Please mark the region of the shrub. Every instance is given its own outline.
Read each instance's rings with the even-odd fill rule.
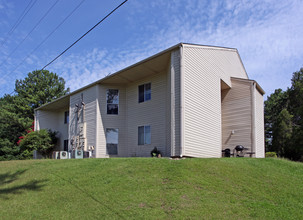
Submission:
[[[53,149],[57,141],[56,135],[57,133],[50,130],[42,129],[41,130],[28,133],[19,143],[20,149],[22,151],[22,155],[24,159],[28,159],[32,158],[33,154],[33,151],[36,150],[40,153],[41,153],[43,157],[48,157],[51,152]]]
[[[267,158],[272,157],[273,158],[277,158],[277,156],[276,152],[266,152],[265,157]]]

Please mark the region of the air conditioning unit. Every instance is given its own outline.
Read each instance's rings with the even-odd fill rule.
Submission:
[[[90,152],[88,151],[83,151],[83,158],[90,158]]]
[[[60,151],[60,159],[68,159],[68,152],[66,151]]]
[[[55,159],[60,159],[60,151],[54,151],[52,155],[52,158]]]
[[[83,159],[83,151],[81,150],[77,150],[77,148],[74,152],[74,158],[77,159]]]

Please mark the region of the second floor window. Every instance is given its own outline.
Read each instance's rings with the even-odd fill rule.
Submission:
[[[69,111],[65,111],[64,114],[64,124],[68,124],[69,122]]]
[[[107,92],[107,114],[111,114],[118,115],[119,99],[119,90],[115,89],[108,89]]]
[[[150,100],[151,100],[151,83],[147,83],[147,84],[140,85],[138,88],[138,93],[139,95],[138,100],[139,98],[139,103],[144,102]]]

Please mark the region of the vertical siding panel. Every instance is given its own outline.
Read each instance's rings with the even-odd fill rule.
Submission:
[[[98,99],[99,103],[98,110],[99,108],[98,119],[98,142],[97,157],[110,157],[106,153],[106,128],[115,128],[119,129],[118,132],[118,155],[115,156],[128,156],[127,154],[128,152],[126,138],[127,133],[126,126],[126,93],[125,86],[119,85],[98,85]],[[107,97],[106,93],[108,89],[119,89],[119,100],[118,115],[107,115]]]
[[[80,107],[81,103],[81,94],[83,94],[83,101],[85,104],[84,117],[84,121],[86,124],[86,131],[85,138],[86,146],[96,146],[96,120],[96,90],[95,86],[86,89],[70,96],[70,114],[69,137],[70,141],[74,136],[76,136],[79,129],[77,126],[77,116],[76,109],[75,105],[78,104]],[[81,115],[80,118],[79,122],[82,122]]]
[[[127,134],[128,152],[128,156],[136,156],[149,157],[152,149],[156,146],[165,156],[167,141],[167,134],[166,130],[167,124],[166,120],[167,104],[167,94],[166,96],[167,88],[167,73],[166,71],[158,73],[150,77],[128,84],[126,89],[127,111]],[[138,126],[143,126],[146,125],[151,125],[151,145],[138,145]],[[138,103],[138,86],[146,83],[151,83],[151,100],[142,103]]]
[[[67,109],[61,109],[55,112],[53,111],[39,110],[37,112],[37,120],[38,124],[37,126],[38,130],[45,129],[50,129],[53,131],[57,131],[58,133],[58,140],[57,145],[54,150],[63,150],[64,142],[65,139],[68,139],[68,124],[64,124],[64,112],[69,110]]]
[[[265,150],[264,143],[265,145],[264,138],[264,114],[263,95],[256,89],[255,88],[255,93],[256,101],[255,99],[256,113],[255,119],[256,127],[256,151],[256,155],[254,155],[258,158],[264,158],[265,156]]]
[[[184,108],[185,114],[185,126],[184,130],[185,146],[184,145],[185,151],[183,155],[197,157],[221,157],[222,139],[221,112],[221,96],[220,79],[222,79],[227,85],[231,87],[231,81],[230,77],[237,77],[247,79],[247,75],[243,66],[235,49],[214,48],[199,46],[185,45],[184,50],[184,66],[185,71],[184,88],[185,104]]]
[[[180,108],[181,102],[181,98],[180,91],[181,93],[180,80],[181,80],[180,75],[180,50],[176,50],[172,52],[173,60],[173,67],[175,76],[174,79],[174,101],[174,121],[175,119],[174,126],[174,130],[173,134],[174,144],[172,154],[172,156],[180,156],[181,152],[181,113]]]
[[[232,89],[223,90],[222,93],[222,148],[224,149],[228,148],[232,150],[234,149],[236,145],[243,145],[250,153],[252,145],[251,135],[252,129],[252,110],[251,89],[252,83],[249,81],[241,81],[232,79]],[[234,131],[234,134],[231,132]]]

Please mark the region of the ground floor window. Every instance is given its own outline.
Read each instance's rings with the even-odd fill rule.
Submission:
[[[107,154],[110,155],[117,155],[118,153],[118,129],[112,128],[107,128],[106,131],[106,146]]]
[[[151,143],[151,128],[148,124],[148,126],[139,126],[138,129],[138,145],[152,144]]]
[[[64,140],[64,151],[68,151],[68,140]]]

